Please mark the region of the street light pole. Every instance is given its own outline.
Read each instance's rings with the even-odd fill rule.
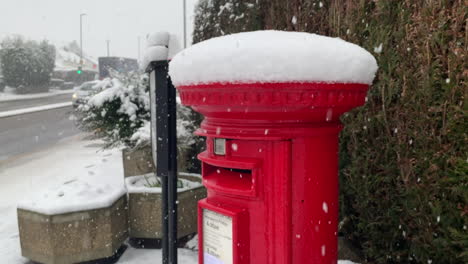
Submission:
[[[107,46],[107,57],[111,56],[110,55],[110,40],[106,40]]]
[[[140,49],[141,45],[141,39],[139,35],[137,39],[138,39],[138,61],[141,61]]]
[[[187,46],[186,33],[186,0],[183,0],[183,31],[184,37],[183,35],[184,46],[184,50]]]
[[[82,35],[82,21],[83,16],[87,15],[85,13],[81,13],[80,16],[80,66],[84,65],[83,64],[83,52]]]

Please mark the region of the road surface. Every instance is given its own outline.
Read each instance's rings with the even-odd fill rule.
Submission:
[[[18,156],[52,146],[61,139],[75,135],[80,132],[75,126],[72,115],[73,111],[72,107],[66,107],[49,110],[30,113],[8,117],[0,118],[0,167],[13,160]]]
[[[73,93],[68,93],[66,94],[61,94],[48,97],[32,99],[25,99],[9,101],[0,101],[0,112],[8,111],[26,108],[39,106],[43,105],[60,103],[65,102],[71,102],[72,94]]]

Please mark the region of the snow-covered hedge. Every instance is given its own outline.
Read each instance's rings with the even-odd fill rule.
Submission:
[[[106,142],[106,148],[110,147],[123,146],[131,148],[142,147],[150,144],[150,111],[149,88],[149,79],[147,75],[138,73],[120,74],[114,73],[114,77],[105,79],[94,86],[95,93],[81,102],[77,109],[77,116],[80,129],[85,131],[92,132]],[[190,145],[193,141],[192,133],[194,129],[191,121],[189,120],[188,109],[178,104],[177,109],[177,125],[178,147],[182,148]]]

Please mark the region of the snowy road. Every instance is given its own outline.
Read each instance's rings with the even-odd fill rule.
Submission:
[[[0,97],[0,112],[8,111],[25,108],[40,106],[44,105],[51,104],[66,102],[71,102],[72,95],[72,91],[61,91],[65,93],[63,94],[51,95],[51,96],[35,98],[25,99],[18,96],[18,100],[12,100],[16,98],[14,97],[9,100],[2,101],[2,97]]]
[[[18,156],[34,151],[51,146],[61,139],[75,135],[79,132],[70,117],[72,112],[72,107],[64,107],[55,109],[8,117],[0,118],[0,170]]]

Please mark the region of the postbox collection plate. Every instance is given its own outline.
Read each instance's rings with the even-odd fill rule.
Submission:
[[[215,138],[214,141],[214,153],[217,155],[226,155],[226,139],[222,138]]]
[[[203,250],[204,264],[233,264],[233,222],[231,217],[206,209],[203,209]]]

